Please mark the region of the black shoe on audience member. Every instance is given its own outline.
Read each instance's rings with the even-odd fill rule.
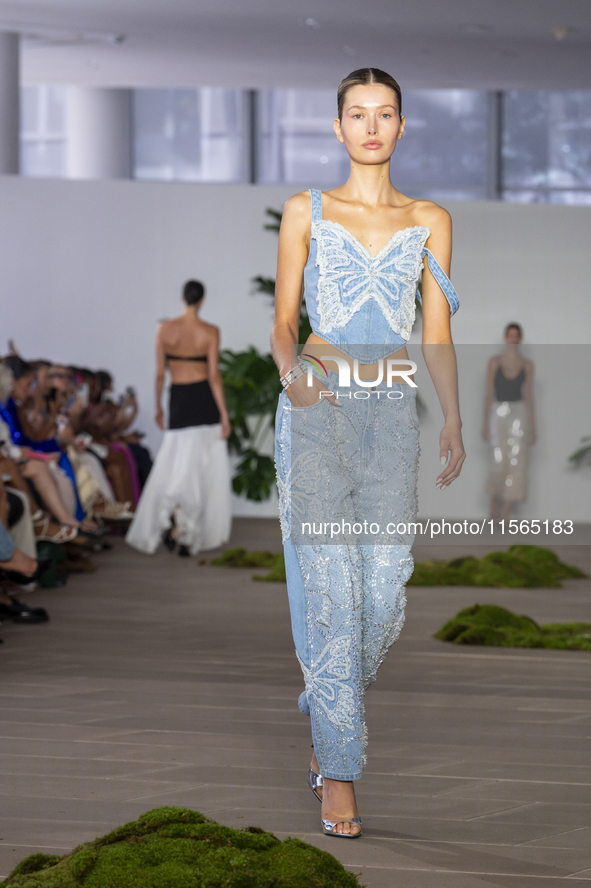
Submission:
[[[0,603],[0,618],[6,618],[18,623],[37,623],[46,622],[50,619],[45,608],[32,608],[23,603],[13,596],[10,596],[11,604]]]
[[[169,528],[166,532],[163,538],[163,542],[165,546],[170,552],[174,552],[177,544],[176,541],[172,535],[172,528]]]
[[[191,553],[189,547],[185,545],[180,545],[178,555],[181,557],[190,557]]]
[[[0,572],[13,581],[19,584],[24,585],[37,581],[41,576],[52,564],[52,560],[47,558],[37,559],[37,568],[34,573],[29,575],[14,571],[5,570]]]

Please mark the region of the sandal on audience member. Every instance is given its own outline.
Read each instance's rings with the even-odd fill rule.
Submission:
[[[52,533],[50,531],[50,525],[54,523],[50,519],[48,515],[39,509],[32,518],[36,542],[46,541],[61,544],[72,541],[78,534],[78,528],[67,524],[57,525],[58,530]]]

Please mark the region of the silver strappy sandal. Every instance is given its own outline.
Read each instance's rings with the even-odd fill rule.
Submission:
[[[317,789],[323,786],[323,777],[310,768],[308,774],[308,783],[311,789],[318,800],[322,803],[322,796],[318,793]]]
[[[352,817],[352,818],[337,820],[333,820],[321,819],[321,822],[324,834],[329,836],[350,839],[354,839],[360,837],[362,834],[362,829],[355,833],[333,832],[335,826],[340,823],[347,823],[359,825],[361,827],[362,822],[360,817]]]

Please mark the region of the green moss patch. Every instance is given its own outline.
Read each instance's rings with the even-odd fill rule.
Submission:
[[[491,604],[477,604],[462,610],[436,633],[434,637],[444,641],[460,644],[526,648],[537,648],[591,651],[591,623],[566,623],[539,625],[529,617],[516,614],[500,606]]]
[[[217,566],[223,566],[237,568],[271,568],[274,564],[277,558],[277,554],[266,551],[255,550],[250,552],[241,546],[236,548],[228,549],[219,556],[211,560],[211,564]]]
[[[253,551],[249,552],[244,548],[239,547],[227,550],[220,556],[211,560],[211,565],[238,568],[268,568],[269,572],[264,575],[255,575],[253,579],[259,581],[285,582],[286,578],[284,558],[283,553],[273,553],[266,551]]]
[[[470,585],[488,587],[522,588],[527,587],[561,587],[563,578],[586,578],[586,574],[578,568],[561,562],[555,553],[548,549],[532,545],[514,545],[506,552],[491,552],[481,558],[466,556],[445,562],[441,561],[416,562],[413,574],[408,584],[417,586],[452,585]],[[211,560],[212,565],[240,568],[268,568],[268,574],[253,576],[254,581],[286,582],[285,564],[283,554],[264,551],[248,551],[241,547],[227,550],[220,556]]]
[[[222,826],[194,810],[163,806],[143,814],[137,821],[127,824],[100,838],[80,846],[63,858],[36,853],[22,861],[1,885],[11,888],[145,888],[359,888],[360,882],[331,855],[297,839],[289,838],[282,842],[273,835],[256,827],[238,830]]]
[[[491,552],[480,558],[467,556],[446,562],[435,561],[417,562],[409,585],[429,586],[436,585],[473,585],[477,586],[519,588],[530,587],[561,587],[563,578],[583,578],[587,575],[577,567],[570,566],[561,562],[555,553],[546,548],[532,545],[512,545],[507,552]]]

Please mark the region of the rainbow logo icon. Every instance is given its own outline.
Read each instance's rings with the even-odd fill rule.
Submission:
[[[301,358],[307,362],[311,364],[317,369],[319,373],[323,374],[328,380],[328,373],[325,367],[322,362],[317,359],[303,353],[302,352]]]

